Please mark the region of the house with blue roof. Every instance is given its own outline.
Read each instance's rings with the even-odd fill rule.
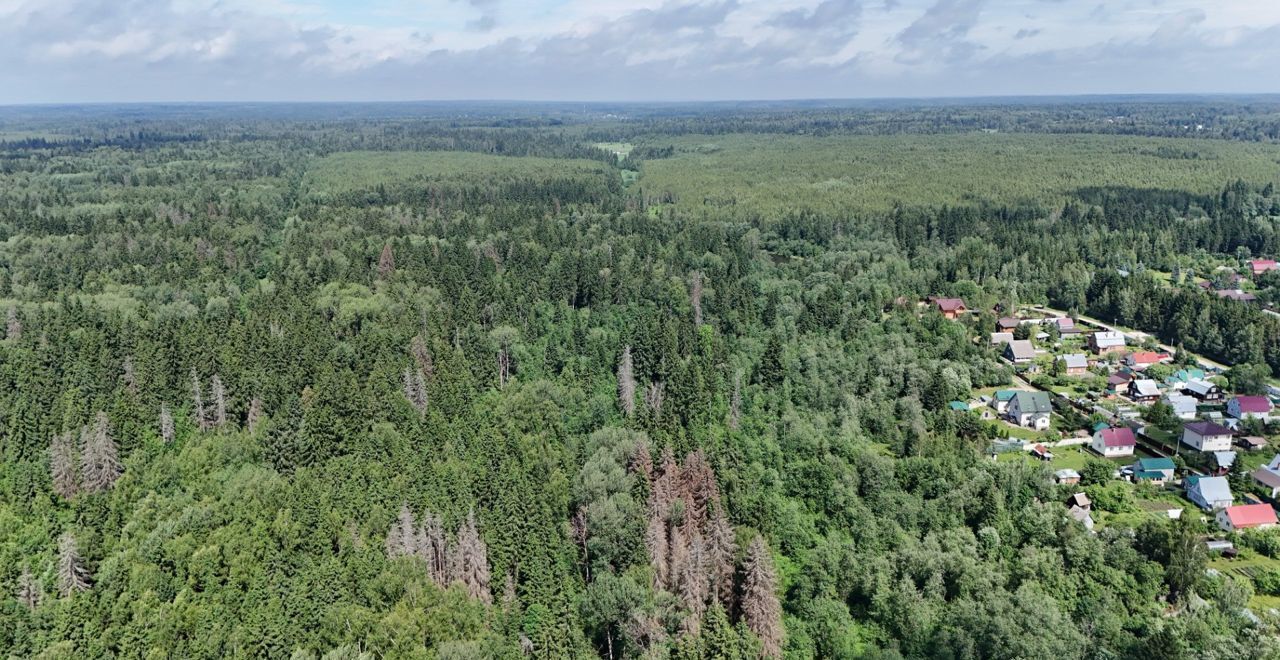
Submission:
[[[1192,481],[1186,491],[1187,498],[1205,511],[1214,511],[1224,509],[1232,505],[1234,500],[1228,481],[1226,477],[1201,477]]]

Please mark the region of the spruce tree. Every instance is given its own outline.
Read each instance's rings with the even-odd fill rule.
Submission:
[[[124,469],[118,458],[118,447],[111,433],[109,420],[105,412],[98,412],[92,430],[86,436],[86,440],[81,459],[81,469],[84,491],[90,493],[99,493],[111,488]]]
[[[76,541],[70,531],[63,533],[59,541],[58,576],[60,594],[64,597],[70,597],[76,593],[88,590],[90,585],[90,576],[79,553]]]
[[[780,603],[777,594],[777,574],[768,548],[762,537],[757,535],[748,547],[744,571],[744,582],[741,603],[742,615],[748,627],[762,642],[762,656],[769,658],[780,658],[785,637]]]
[[[75,436],[71,433],[65,432],[53,437],[50,448],[50,472],[54,491],[64,499],[68,499],[79,493],[80,485],[78,466],[78,460]]]

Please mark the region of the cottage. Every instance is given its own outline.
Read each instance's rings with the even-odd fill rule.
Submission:
[[[1075,507],[1088,510],[1091,509],[1091,501],[1087,494],[1083,492],[1077,492],[1067,498],[1065,504],[1069,507]]]
[[[1194,420],[1197,416],[1198,404],[1197,400],[1192,397],[1182,394],[1170,393],[1165,396],[1165,401],[1173,411],[1175,416],[1180,419],[1186,421]]]
[[[1054,476],[1055,483],[1062,485],[1075,485],[1079,483],[1081,476],[1075,469],[1066,468],[1055,471]]]
[[[1083,375],[1087,373],[1088,367],[1088,362],[1086,354],[1066,354],[1057,358],[1064,363],[1064,373],[1069,376]]]
[[[1264,449],[1268,444],[1265,438],[1258,436],[1244,436],[1237,438],[1236,443],[1243,449],[1247,451],[1258,451]]]
[[[1194,368],[1184,368],[1176,371],[1164,380],[1166,385],[1175,390],[1180,391],[1186,388],[1187,384],[1194,380],[1204,380],[1205,374],[1202,369]]]
[[[1136,440],[1132,430],[1126,427],[1119,428],[1105,428],[1095,432],[1090,447],[1097,453],[1107,458],[1127,456],[1132,456],[1136,445]]]
[[[1218,512],[1217,521],[1221,529],[1227,532],[1235,532],[1248,529],[1263,529],[1276,526],[1278,522],[1275,511],[1270,504],[1247,504],[1227,507]]]
[[[1127,396],[1136,403],[1152,403],[1159,399],[1161,395],[1158,384],[1154,380],[1146,379],[1139,379],[1129,382]]]
[[[968,309],[962,299],[956,298],[939,298],[935,300],[935,305],[945,318],[952,320],[956,319],[962,314],[967,313]]]
[[[1232,505],[1234,498],[1231,492],[1227,478],[1223,477],[1204,477],[1197,479],[1187,479],[1190,483],[1187,489],[1187,498],[1204,510],[1211,511],[1223,509]]]
[[[1095,526],[1095,521],[1092,519],[1091,510],[1079,507],[1071,507],[1068,511],[1069,516],[1082,524],[1086,530],[1092,532]]]
[[[1222,476],[1228,474],[1235,463],[1237,457],[1237,453],[1233,451],[1216,451],[1212,453],[1214,466],[1216,476]]]
[[[1234,300],[1240,302],[1253,302],[1257,300],[1256,295],[1249,293],[1237,288],[1237,289],[1220,290],[1215,292],[1217,296],[1221,298]]]
[[[1237,419],[1259,419],[1265,422],[1269,420],[1272,404],[1266,396],[1237,396],[1227,402],[1227,414]]]
[[[1125,338],[1123,334],[1119,332],[1109,331],[1102,331],[1091,334],[1088,340],[1090,349],[1096,354],[1103,355],[1118,352],[1125,350]]]
[[[1210,381],[1202,379],[1191,379],[1183,389],[1184,393],[1195,398],[1199,401],[1209,403],[1221,401],[1224,397],[1223,389],[1218,385]]]
[[[1009,404],[1018,392],[1018,390],[1000,390],[995,392],[991,400],[991,407],[995,409],[997,413],[1003,414],[1007,412]]]
[[[1019,326],[1021,322],[1019,319],[1011,317],[1003,317],[997,320],[997,329],[1001,332],[1008,332],[1010,333]]]
[[[1230,449],[1233,435],[1230,429],[1211,421],[1196,421],[1184,425],[1181,443],[1199,451],[1225,451]]]
[[[1140,458],[1132,466],[1135,480],[1162,485],[1174,478],[1176,466],[1172,459],[1163,457],[1155,458]]]
[[[1053,453],[1049,451],[1045,445],[1041,444],[1037,444],[1032,447],[1030,453],[1032,457],[1044,461],[1048,461],[1053,459]]]
[[[1081,332],[1076,325],[1075,320],[1069,317],[1056,317],[1048,321],[1056,325],[1061,335],[1071,335],[1078,334]]]
[[[990,334],[990,344],[996,346],[1010,343],[1010,342],[1014,341],[1014,335],[1010,332],[994,332]]]
[[[1026,364],[1032,362],[1036,355],[1034,346],[1030,340],[1014,340],[1009,342],[1005,345],[1004,354],[1005,359],[1014,364]]]
[[[1132,371],[1143,371],[1151,366],[1162,362],[1171,360],[1171,356],[1165,353],[1141,351],[1132,353],[1125,358],[1125,363]]]
[[[963,401],[956,400],[949,402],[948,406],[950,410],[960,412],[968,412],[970,408],[968,403]]]
[[[1279,470],[1268,465],[1264,465],[1255,470],[1251,476],[1255,482],[1270,492],[1270,497],[1273,499],[1280,495],[1280,470]],[[1276,464],[1276,458],[1271,462]],[[1276,457],[1280,460],[1280,455]]]
[[[1047,430],[1050,425],[1050,415],[1052,408],[1048,395],[1043,392],[1018,391],[1009,404],[1007,415],[1011,421],[1017,425],[1038,430]]]
[[[1133,380],[1132,374],[1122,371],[1111,374],[1108,378],[1107,385],[1107,389],[1109,393],[1114,394],[1123,391],[1127,391],[1128,383]]]
[[[1258,276],[1275,269],[1280,268],[1280,266],[1277,261],[1269,259],[1255,259],[1248,262],[1253,276]]]

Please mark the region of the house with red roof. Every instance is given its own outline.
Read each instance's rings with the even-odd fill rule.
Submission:
[[[1270,400],[1266,396],[1254,395],[1252,396],[1237,396],[1228,401],[1226,410],[1228,415],[1241,420],[1250,418],[1259,419],[1265,422],[1269,420],[1272,407]]]
[[[1144,370],[1153,365],[1172,360],[1170,354],[1159,352],[1138,351],[1130,354],[1125,359],[1125,363],[1131,370],[1138,371]]]
[[[1250,268],[1253,275],[1257,276],[1280,267],[1276,260],[1266,259],[1257,259],[1249,261]]]
[[[958,298],[937,298],[934,302],[937,309],[942,313],[945,318],[952,320],[956,319],[962,314],[966,313],[968,309],[963,300]]]
[[[1221,529],[1228,532],[1235,532],[1248,529],[1263,529],[1276,526],[1278,522],[1274,508],[1268,504],[1248,504],[1228,507],[1219,511],[1216,518]]]
[[[1097,453],[1107,458],[1127,456],[1133,456],[1136,444],[1136,439],[1131,429],[1126,427],[1118,428],[1104,428],[1095,432],[1090,446]]]

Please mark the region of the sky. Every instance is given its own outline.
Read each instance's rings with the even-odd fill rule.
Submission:
[[[386,101],[437,100],[650,101],[1164,93],[1280,93],[1280,0],[115,0],[0,0],[0,104],[35,103],[185,101]]]

